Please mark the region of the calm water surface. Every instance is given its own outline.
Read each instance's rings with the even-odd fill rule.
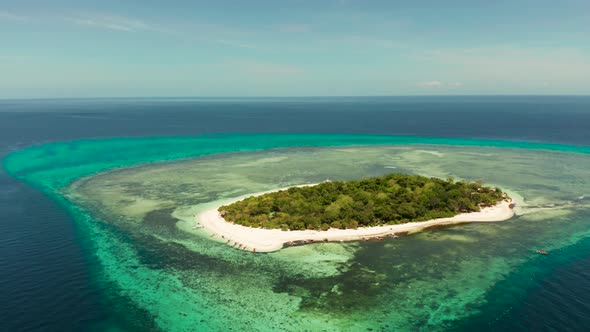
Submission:
[[[91,234],[110,234],[113,240],[110,251],[133,242],[139,262],[125,268],[143,271],[141,275],[166,279],[173,275],[182,279],[203,272],[202,282],[224,286],[222,270],[241,269],[241,280],[265,270],[271,277],[260,281],[260,286],[247,288],[267,293],[242,295],[272,297],[286,312],[297,307],[303,318],[344,321],[342,315],[353,317],[367,307],[379,323],[374,327],[384,329],[437,326],[457,330],[581,330],[590,325],[589,241],[583,230],[590,220],[584,207],[587,184],[583,166],[588,161],[576,154],[557,158],[539,152],[484,152],[510,155],[510,162],[522,169],[523,185],[489,169],[484,178],[508,185],[531,196],[578,203],[575,213],[544,216],[571,225],[561,234],[543,220],[530,231],[537,235],[528,245],[551,245],[552,231],[559,251],[542,261],[537,256],[511,252],[505,241],[526,242],[517,237],[493,237],[490,232],[502,233],[502,227],[518,227],[509,223],[486,228],[461,227],[437,232],[428,232],[394,243],[308,249],[332,258],[325,261],[341,262],[339,275],[329,263],[298,277],[287,258],[276,255],[236,265],[236,255],[214,246],[209,252],[165,224],[135,232],[131,218],[127,224],[105,225]],[[235,99],[214,100],[202,99],[73,100],[0,101],[0,157],[32,145],[86,138],[177,136],[193,136],[210,133],[313,133],[385,134],[543,142],[590,146],[590,97],[433,97],[429,98]],[[174,292],[163,290],[157,299],[145,299],[128,284],[127,295],[117,275],[104,266],[108,251],[97,253],[89,230],[72,222],[73,210],[64,208],[64,204],[0,172],[0,212],[3,230],[0,234],[0,329],[8,331],[116,329],[129,330],[181,329],[164,323],[167,315],[181,315],[178,320],[194,319],[189,311],[175,307],[185,298],[169,296]],[[241,178],[255,179],[235,187],[237,170],[224,170],[209,175],[225,174],[221,187],[206,187],[207,183],[197,183],[188,191],[206,193],[200,198],[203,203],[244,190],[283,183],[311,180],[329,175],[334,160],[351,160],[335,152],[314,173],[302,174],[307,159],[317,151],[289,151],[287,157],[298,162],[283,161],[269,175],[291,170],[284,178],[256,175],[257,165]],[[399,290],[401,285],[416,285],[421,279],[434,290],[435,281],[456,280],[466,272],[477,270],[480,263],[494,271],[478,276],[483,295],[463,291],[455,284],[436,286],[453,291],[436,303],[449,303],[439,314],[417,319],[417,325],[403,325],[403,316],[385,313],[393,308],[407,310],[406,314],[431,313],[437,308],[415,309],[421,302],[412,298],[412,307],[393,302],[386,289],[409,301],[409,294],[429,294]],[[463,177],[482,177],[465,166],[473,158],[451,148],[436,147],[436,151],[465,158],[463,165],[444,163],[431,154],[406,155],[390,151],[391,163],[403,170],[422,173],[452,172]],[[345,179],[383,171],[382,152],[365,151],[373,162],[361,168],[343,162],[338,172]],[[456,264],[425,270],[423,265],[404,266],[421,255],[436,263],[463,256]],[[174,308],[175,313],[155,313],[151,300]],[[277,157],[246,155],[247,163]],[[505,244],[496,253],[487,251],[495,240]],[[227,166],[227,160],[212,158],[202,161]],[[294,327],[278,321],[268,329]],[[202,303],[218,297],[199,293]],[[168,237],[166,241],[153,241],[153,233]],[[190,289],[201,290],[203,286],[184,281]],[[288,296],[303,302],[293,304],[280,296]],[[461,251],[476,248],[480,251],[470,256]],[[151,218],[165,223],[165,213]],[[207,302],[230,310],[232,305]],[[474,245],[473,238],[491,245]],[[169,244],[182,243],[189,251]],[[392,257],[392,251],[410,256]],[[209,326],[199,320],[192,326]],[[341,327],[366,329],[342,323]],[[426,163],[440,167],[417,167]],[[455,308],[465,308],[463,317]],[[447,247],[451,252],[435,253]],[[392,270],[406,271],[406,276]],[[486,166],[475,164],[480,171]],[[518,155],[529,156],[520,161]],[[434,305],[425,300],[423,306]],[[297,316],[288,322],[297,323]],[[479,153],[479,148],[468,152]]]

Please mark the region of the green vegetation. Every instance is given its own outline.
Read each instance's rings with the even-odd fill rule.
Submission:
[[[304,187],[295,187],[285,190],[247,198],[241,201],[219,208],[220,213],[228,221],[250,227],[277,228],[295,230],[341,228],[341,229],[422,221],[438,218],[451,217],[460,213],[479,211],[481,207],[493,206],[507,197],[500,189],[482,186],[481,181],[476,182],[445,180],[414,175],[400,174],[390,174],[385,176],[352,181],[325,182],[314,186]]]

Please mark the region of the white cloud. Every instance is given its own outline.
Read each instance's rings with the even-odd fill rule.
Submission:
[[[215,25],[201,24],[196,26],[183,29],[171,29],[159,24],[134,18],[116,15],[98,15],[79,14],[75,15],[63,17],[61,19],[76,25],[121,32],[151,32],[160,33],[197,42],[213,43],[223,45],[241,48],[254,49],[258,47],[256,45],[231,38],[232,33],[226,29]],[[198,33],[194,32],[198,29]]]
[[[503,82],[533,82],[557,80],[565,81],[578,80],[586,80],[590,75],[590,56],[576,49],[526,49],[515,47],[485,47],[483,48],[461,49],[449,49],[426,52],[423,60],[439,66],[443,66],[455,71],[457,75],[461,75],[470,79]]]
[[[24,61],[29,60],[33,58],[32,56],[24,55],[1,55],[0,53],[0,61]]]
[[[458,82],[444,82],[436,80],[432,80],[434,81],[430,81],[418,83],[419,86],[427,88],[432,88],[451,87],[459,87],[463,85],[462,83]]]
[[[118,31],[132,32],[141,31],[159,31],[160,29],[152,26],[140,20],[121,16],[99,15],[77,15],[79,16],[67,17],[64,19],[67,21],[79,25]]]
[[[295,75],[304,73],[305,71],[303,68],[295,66],[290,65],[280,64],[265,62],[260,62],[245,60],[232,60],[221,63],[220,62],[220,66],[233,71],[241,72],[252,75]]]
[[[376,38],[372,36],[362,35],[348,35],[335,38],[329,39],[322,41],[325,43],[342,44],[351,47],[377,47],[384,48],[399,49],[406,48],[406,45],[397,41],[388,39],[380,38]]]
[[[5,20],[5,21],[22,22],[27,22],[31,20],[29,17],[23,16],[8,12],[0,11],[0,21]]]
[[[279,27],[279,31],[281,32],[294,33],[301,33],[308,32],[312,30],[312,25],[308,24],[286,24],[288,25],[283,25]]]
[[[418,84],[419,86],[426,87],[440,87],[444,84],[442,82],[438,81],[435,80],[435,81],[422,82]]]
[[[285,65],[280,65],[265,63],[259,64],[254,64],[249,67],[248,70],[254,73],[261,74],[285,75],[289,75],[298,74],[302,73],[304,71],[302,68],[293,66]]]
[[[215,39],[213,41],[219,44],[224,45],[242,48],[252,49],[256,49],[258,47],[255,45],[246,43],[238,41],[225,39]]]

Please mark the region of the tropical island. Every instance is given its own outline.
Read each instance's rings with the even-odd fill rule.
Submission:
[[[331,228],[344,229],[389,225],[451,217],[461,213],[477,212],[483,208],[493,206],[508,198],[501,189],[483,186],[481,182],[455,181],[451,178],[446,180],[415,175],[401,174],[389,174],[384,176],[351,181],[325,182],[314,186],[296,187],[252,197],[220,207],[219,211],[224,219],[230,222],[250,227],[289,230],[327,230]]]
[[[273,251],[282,248],[284,244],[294,244],[321,241],[343,241],[376,238],[414,231],[438,225],[482,221],[498,221],[508,219],[513,216],[511,198],[499,188],[484,186],[481,181],[456,181],[451,178],[445,180],[405,174],[389,174],[383,176],[358,180],[326,182],[318,184],[293,187],[253,195],[206,211],[197,217],[200,226],[227,243],[240,249],[255,251]]]

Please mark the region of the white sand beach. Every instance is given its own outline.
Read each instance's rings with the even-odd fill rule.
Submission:
[[[271,252],[281,249],[285,243],[292,243],[334,241],[350,241],[389,236],[399,233],[413,232],[435,226],[474,222],[492,222],[510,219],[514,214],[514,210],[510,207],[511,201],[503,201],[495,206],[484,208],[480,212],[464,213],[448,218],[442,218],[420,222],[413,222],[401,224],[370,227],[360,227],[356,229],[338,229],[332,228],[326,231],[304,230],[285,231],[278,229],[271,229],[253,228],[227,222],[218,212],[218,208],[222,205],[227,205],[245,198],[242,197],[233,201],[224,203],[207,210],[197,215],[196,222],[213,237],[239,249],[258,252]],[[288,189],[283,188],[270,191],[249,195],[256,196],[271,192]],[[310,186],[315,184],[303,185]]]

